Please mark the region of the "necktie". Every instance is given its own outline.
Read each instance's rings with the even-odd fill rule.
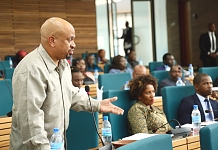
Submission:
[[[212,39],[212,50],[216,49],[213,47],[215,47],[214,42],[213,32],[211,33]]]
[[[213,121],[214,119],[212,113],[212,109],[211,108],[209,104],[209,101],[210,100],[206,99],[203,101],[207,102],[207,109],[210,110],[211,110],[211,112],[209,112],[209,119]]]

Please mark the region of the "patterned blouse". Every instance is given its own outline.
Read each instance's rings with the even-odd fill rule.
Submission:
[[[154,133],[151,131],[159,127],[165,123],[167,123],[167,120],[165,115],[163,111],[157,107],[152,105],[151,106],[147,106],[143,103],[140,101],[138,101],[129,109],[127,118],[128,118],[129,133],[131,134],[142,133]],[[169,130],[171,130],[171,128],[169,124],[166,125],[156,131],[156,133],[165,133]]]

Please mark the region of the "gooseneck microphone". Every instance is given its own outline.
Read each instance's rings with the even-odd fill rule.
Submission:
[[[157,128],[152,130],[152,131],[154,134],[157,130],[173,121],[177,122],[177,123],[179,127],[180,128],[173,129],[167,132],[167,134],[174,134],[174,136],[181,136],[185,137],[189,135],[191,132],[191,128],[189,127],[181,127],[181,125],[178,120],[174,119],[171,120]]]
[[[155,128],[151,131],[154,133],[156,133],[157,130],[163,127],[173,121],[178,122],[176,123],[180,126],[178,127],[181,128],[181,126],[179,122],[177,121],[179,120],[173,119],[171,120],[157,128]]]
[[[103,146],[105,146],[105,145],[99,133],[98,132],[96,121],[93,110],[90,98],[89,94],[90,90],[90,88],[87,84],[85,87],[86,94],[87,93],[90,104],[91,111],[92,115],[94,121],[95,129],[100,139]]]
[[[205,113],[215,112],[218,111],[218,110],[205,110]]]

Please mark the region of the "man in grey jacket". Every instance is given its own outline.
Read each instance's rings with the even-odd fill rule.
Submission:
[[[68,22],[60,18],[49,18],[41,27],[41,45],[30,53],[19,63],[14,72],[13,79],[13,95],[14,99],[12,119],[12,126],[10,138],[10,150],[50,150],[49,140],[53,132],[53,128],[56,127],[60,128],[60,133],[65,137],[69,121],[69,110],[72,109],[76,111],[91,111],[87,95],[84,95],[80,93],[78,88],[73,87],[71,80],[71,72],[70,67],[65,58],[70,53],[72,54],[76,46],[74,42],[75,36],[75,31],[73,26]],[[94,111],[105,112],[109,112],[117,114],[123,114],[123,110],[111,103],[118,98],[114,97],[99,101],[91,99],[92,106]]]

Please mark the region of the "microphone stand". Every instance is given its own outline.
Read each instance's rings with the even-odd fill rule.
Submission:
[[[100,139],[103,146],[104,147],[102,147],[97,150],[112,150],[112,144],[109,144],[105,145],[99,133],[98,132],[96,122],[94,115],[94,114],[91,102],[89,94],[90,88],[87,84],[85,87],[85,90],[87,93],[90,104],[91,112],[92,112],[92,116],[94,121],[95,127],[95,129]]]
[[[181,126],[178,120],[174,119],[173,119],[168,122],[162,125],[156,129],[153,129],[152,132],[154,133],[159,129],[167,124],[168,124],[173,121],[177,122],[177,123],[179,126],[179,128],[173,129],[167,132],[167,134],[174,134],[174,136],[178,136],[187,137],[191,132],[191,128],[189,127],[181,127]]]

